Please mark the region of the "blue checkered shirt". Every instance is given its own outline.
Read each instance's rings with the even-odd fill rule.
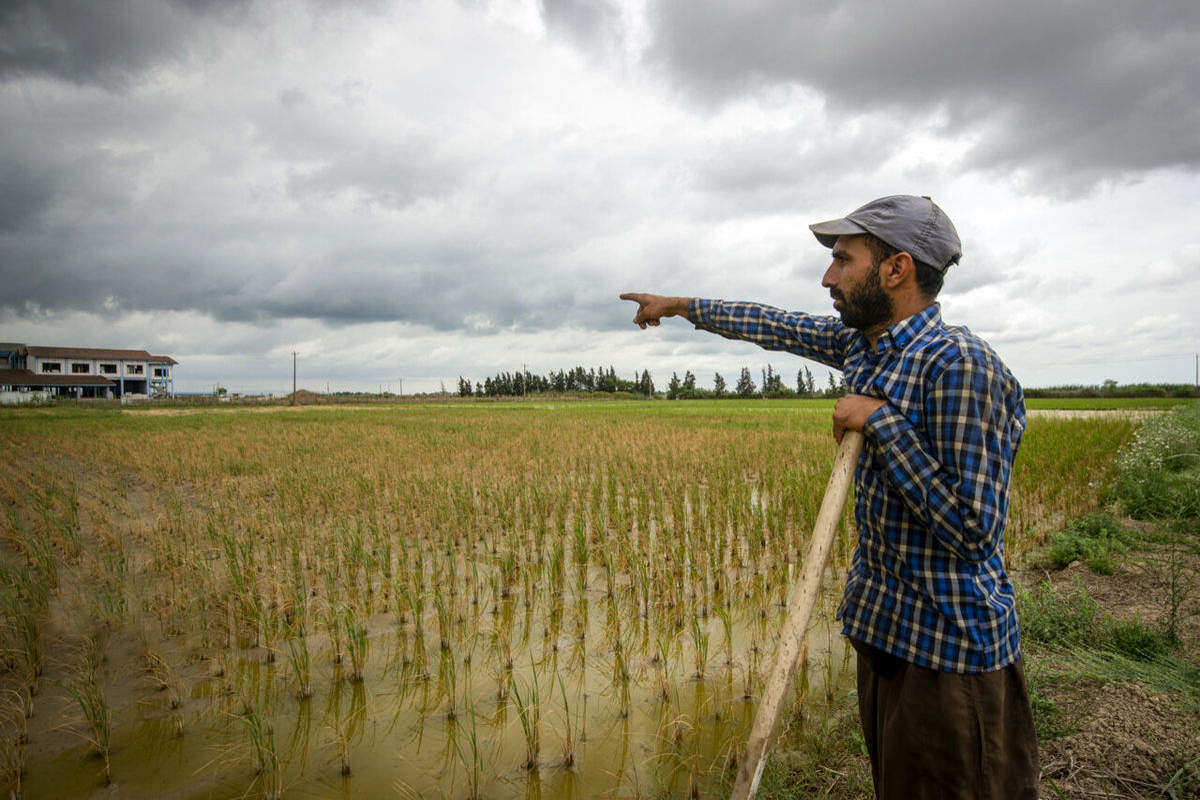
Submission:
[[[1004,567],[1004,531],[1012,466],[1025,426],[1022,388],[989,346],[965,328],[944,325],[937,303],[884,331],[873,350],[865,336],[834,317],[814,316],[751,303],[694,299],[687,316],[699,328],[809,358],[843,371],[849,391],[887,400],[863,426],[866,443],[856,469],[855,517],[859,535],[838,613],[845,634],[915,664],[942,671],[976,673],[1002,668],[1019,658],[1019,633],[1013,589]]]

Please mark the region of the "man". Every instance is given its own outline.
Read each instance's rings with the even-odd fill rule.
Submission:
[[[843,371],[850,392],[834,406],[833,433],[839,443],[846,430],[862,431],[866,442],[856,470],[855,513],[858,539],[837,617],[858,654],[858,702],[877,798],[992,798],[1037,798],[1037,746],[1020,657],[1014,593],[1004,567],[1003,538],[1012,465],[1025,426],[1022,388],[988,345],[964,328],[944,325],[936,299],[948,267],[959,262],[961,247],[954,225],[930,198],[901,195],[877,199],[842,218],[809,226],[821,244],[832,249],[832,263],[822,277],[841,319],[786,311],[758,304],[628,293],[620,297],[640,304],[634,321],[644,329],[669,316],[684,316],[701,329],[804,356]]]

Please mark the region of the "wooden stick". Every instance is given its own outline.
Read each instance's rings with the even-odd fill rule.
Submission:
[[[863,437],[858,431],[847,431],[842,439],[816,521],[802,573],[789,602],[788,611],[772,662],[769,678],[756,713],[744,756],[738,771],[731,796],[732,800],[748,800],[755,796],[774,736],[783,702],[795,670],[801,648],[820,587],[822,574],[838,528],[857,462],[863,446]]]

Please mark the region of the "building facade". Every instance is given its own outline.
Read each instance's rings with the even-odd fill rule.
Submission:
[[[61,397],[113,399],[170,398],[175,396],[173,367],[179,363],[169,356],[153,355],[144,350],[128,350],[39,346],[14,343],[0,343],[0,391],[9,394],[38,393],[44,397]]]

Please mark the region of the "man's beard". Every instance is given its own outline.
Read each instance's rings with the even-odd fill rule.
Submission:
[[[891,297],[884,291],[877,269],[872,269],[863,280],[851,288],[849,294],[837,292],[833,298],[842,300],[841,318],[844,324],[854,329],[865,330],[886,322],[891,319],[894,307]]]

